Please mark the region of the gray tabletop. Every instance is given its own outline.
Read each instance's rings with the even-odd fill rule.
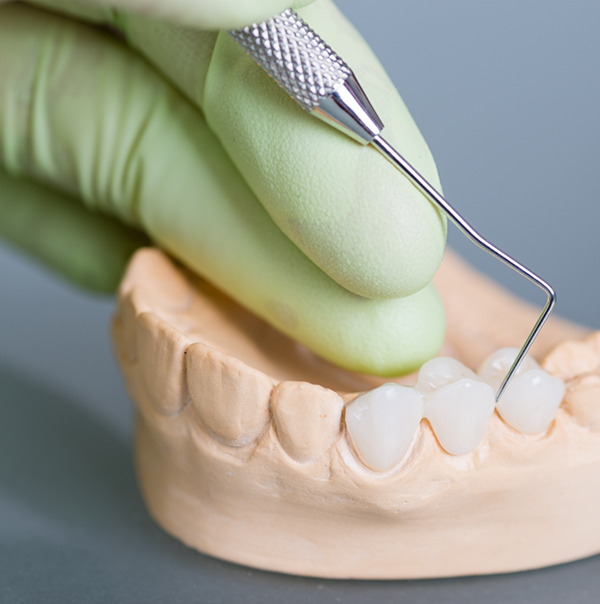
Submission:
[[[107,325],[114,305],[109,298],[96,298],[69,288],[8,248],[0,247],[0,550],[0,603],[211,602],[300,602],[505,603],[592,603],[600,599],[600,556],[543,570],[510,575],[443,580],[378,582],[326,581],[267,573],[222,562],[191,551],[161,531],[148,517],[137,489],[130,456],[131,407],[111,355]],[[600,6],[596,1],[508,0],[496,3],[473,0],[438,0],[361,2],[346,0],[339,3],[380,55],[435,154],[447,197],[489,238],[549,280],[559,292],[559,313],[594,327],[600,327],[599,298],[600,207],[596,182],[598,157],[600,90],[598,75]],[[541,302],[535,287],[512,276],[452,231],[449,242],[476,264],[529,299]]]

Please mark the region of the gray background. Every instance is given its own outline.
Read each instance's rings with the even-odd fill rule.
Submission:
[[[194,553],[163,533],[147,516],[138,493],[130,459],[130,406],[111,356],[107,328],[113,301],[72,290],[7,248],[0,247],[0,495],[0,604],[31,602],[228,602],[403,602],[571,603],[597,602],[600,596],[600,557],[539,571],[502,576],[429,581],[381,582],[334,582],[283,576],[240,567]],[[600,4],[590,1],[477,0],[345,1],[338,2],[382,59],[435,154],[447,197],[490,239],[548,279],[559,291],[559,313],[596,328],[600,327],[598,261],[600,244],[597,231],[600,214],[597,187],[600,91],[598,75]],[[541,301],[535,287],[511,275],[451,230],[450,242],[474,263],[531,300]]]

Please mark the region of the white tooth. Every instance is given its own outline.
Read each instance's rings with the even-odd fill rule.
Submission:
[[[495,408],[495,395],[490,385],[467,377],[436,390],[426,397],[426,403],[425,416],[429,421],[442,447],[449,453],[455,455],[462,455],[470,452],[476,448],[484,435]]]
[[[416,388],[421,394],[426,395],[431,393],[435,390],[444,386],[450,383],[455,382],[463,378],[469,378],[476,379],[475,373],[470,369],[455,359],[448,357],[439,357],[431,360],[424,364],[420,370],[417,383]]]
[[[497,405],[497,409],[503,420],[517,431],[527,434],[535,434],[543,432],[547,429],[555,416],[565,393],[565,386],[564,382],[551,376],[541,369],[532,369],[515,377],[509,384]]]
[[[512,347],[507,347],[498,350],[489,356],[481,365],[477,373],[480,379],[490,385],[496,393],[520,350]],[[530,356],[526,354],[515,375],[519,375],[527,371],[540,368],[539,364]]]
[[[387,471],[400,462],[406,453],[423,416],[424,403],[420,394],[411,388],[392,383],[387,383],[356,398],[346,409],[346,425],[349,436],[356,452],[365,465],[376,471]]]

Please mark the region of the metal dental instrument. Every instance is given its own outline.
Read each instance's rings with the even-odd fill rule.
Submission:
[[[302,108],[364,145],[371,144],[399,170],[429,199],[475,244],[541,288],[548,298],[543,310],[499,388],[495,399],[499,400],[550,314],[556,302],[556,294],[549,284],[481,236],[444,198],[441,194],[380,136],[383,124],[348,66],[291,8],[281,14],[261,23],[230,31],[231,35],[243,48]]]

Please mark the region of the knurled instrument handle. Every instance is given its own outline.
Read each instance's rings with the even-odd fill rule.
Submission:
[[[334,126],[363,144],[367,144],[382,131],[383,125],[349,67],[294,11],[288,9],[281,14],[261,23],[230,31],[231,35],[242,47],[302,108]]]

